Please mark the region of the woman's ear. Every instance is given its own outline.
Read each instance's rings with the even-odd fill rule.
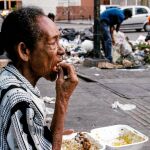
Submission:
[[[17,47],[18,54],[20,58],[24,61],[28,61],[29,60],[30,52],[28,48],[26,46],[24,42],[20,42]]]

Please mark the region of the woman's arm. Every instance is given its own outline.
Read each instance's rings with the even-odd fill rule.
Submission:
[[[52,149],[55,150],[60,150],[61,146],[63,130],[64,130],[64,123],[65,117],[67,110],[69,99],[78,83],[78,78],[75,71],[74,67],[72,65],[64,63],[62,63],[61,62],[60,67],[58,74],[58,78],[56,82],[56,98],[55,109],[52,121],[50,131],[51,129],[52,137]],[[66,76],[65,78],[65,74],[67,74]]]

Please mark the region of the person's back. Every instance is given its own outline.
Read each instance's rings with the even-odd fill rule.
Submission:
[[[132,16],[132,12],[128,9],[126,10],[122,10],[118,8],[111,8],[106,10],[101,14],[100,15],[100,28],[102,35],[101,33],[101,38],[103,50],[105,54],[105,57],[111,62],[113,62],[112,53],[112,44],[115,44],[114,35],[113,37],[113,32],[115,29],[118,33],[121,24],[124,20],[130,18]]]
[[[122,10],[118,8],[111,8],[106,10],[101,14],[100,15],[100,20],[102,21],[103,20],[107,22],[108,24],[112,26],[122,22],[125,18],[125,16],[123,10]]]

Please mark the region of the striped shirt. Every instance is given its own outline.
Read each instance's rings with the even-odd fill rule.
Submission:
[[[47,125],[46,124],[46,108],[44,102],[41,97],[39,91],[37,87],[33,87],[26,78],[22,76],[16,68],[11,64],[10,64],[0,70],[0,96],[1,94],[0,102],[0,150],[18,150],[16,149],[23,150],[50,150],[52,149],[51,140],[51,133]],[[6,93],[3,96],[4,90],[8,90]],[[8,91],[11,86],[15,86],[9,90]]]

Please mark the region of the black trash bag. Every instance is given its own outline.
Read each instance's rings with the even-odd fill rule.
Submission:
[[[78,35],[78,34],[77,30],[76,32],[74,28],[66,28],[64,29],[63,29],[61,33],[61,37],[67,39],[69,42],[69,40],[72,41],[75,39],[76,35]]]
[[[86,28],[85,30],[80,32],[81,41],[83,42],[85,40],[89,40],[93,41],[93,32],[92,28]]]
[[[145,39],[146,43],[149,39],[150,41],[150,33],[149,31]]]

